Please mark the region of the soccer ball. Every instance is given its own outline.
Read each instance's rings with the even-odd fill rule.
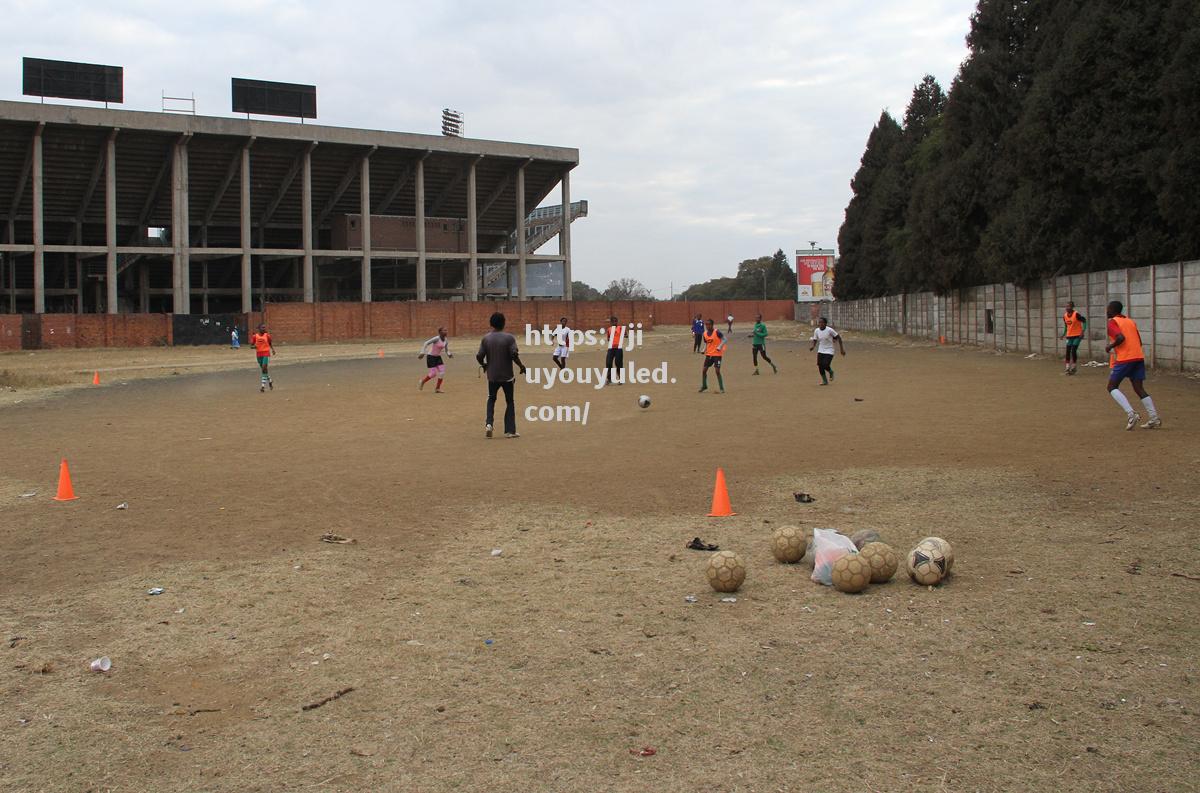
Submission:
[[[951,544],[946,540],[939,537],[928,537],[923,541],[933,542],[939,545],[945,558],[945,574],[950,574],[952,570],[954,562],[954,553]]]
[[[638,399],[638,403],[640,407],[644,409],[649,407],[651,403],[649,396],[645,395],[641,395]]]
[[[876,541],[865,543],[860,552],[860,556],[870,566],[872,583],[883,583],[889,581],[895,573],[898,567],[898,556],[892,548],[883,542]]]
[[[807,548],[805,532],[797,527],[793,526],[782,526],[775,529],[772,534],[771,551],[776,560],[783,563],[794,563],[799,561],[805,556]]]
[[[833,587],[839,591],[847,593],[855,593],[863,591],[871,581],[872,573],[869,562],[859,553],[848,553],[834,561],[831,570],[831,578]]]
[[[745,566],[741,557],[732,551],[725,550],[713,553],[709,558],[706,570],[706,575],[708,582],[713,589],[719,592],[734,592],[740,587],[745,578]]]
[[[922,585],[933,585],[939,583],[946,573],[946,560],[940,543],[927,539],[921,541],[909,554],[907,558],[907,569],[911,579],[915,582]]]
[[[878,541],[881,539],[878,531],[867,529],[855,531],[850,538],[860,552],[866,544]]]

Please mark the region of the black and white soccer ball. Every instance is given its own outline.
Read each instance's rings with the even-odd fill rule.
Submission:
[[[646,395],[641,395],[638,399],[638,403],[640,407],[644,409],[649,407],[651,403],[650,397]]]

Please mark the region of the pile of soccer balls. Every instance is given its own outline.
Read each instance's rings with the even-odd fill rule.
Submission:
[[[859,532],[854,537],[858,552],[848,552],[834,561],[830,570],[832,586],[840,592],[855,593],[863,591],[868,585],[885,583],[892,579],[899,566],[900,560],[894,549],[878,539],[876,532]],[[939,537],[927,537],[919,542],[906,557],[906,569],[911,580],[919,585],[930,586],[938,584],[950,574],[954,563],[954,552],[949,542]],[[745,580],[746,570],[744,560],[732,550],[713,552],[706,565],[706,580],[715,591],[728,593],[736,591]],[[777,561],[788,564],[799,562],[807,554],[808,538],[804,531],[794,526],[782,526],[772,532],[770,550]]]

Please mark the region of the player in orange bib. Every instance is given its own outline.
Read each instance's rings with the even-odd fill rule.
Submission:
[[[260,392],[264,392],[269,388],[273,391],[273,383],[269,375],[268,368],[270,357],[275,354],[272,337],[267,331],[265,324],[259,324],[256,333],[252,334],[250,340],[254,346],[257,360],[261,373]]]
[[[1161,422],[1152,399],[1144,389],[1145,369],[1144,355],[1139,332],[1135,322],[1123,315],[1123,304],[1119,301],[1111,301],[1106,308],[1108,343],[1104,350],[1110,354],[1111,373],[1107,385],[1108,392],[1127,415],[1126,430],[1133,430],[1140,418],[1119,388],[1125,378],[1129,379],[1134,390],[1147,410],[1149,418],[1147,422],[1141,425],[1144,429],[1155,429],[1161,427]]]
[[[1087,318],[1075,310],[1075,305],[1072,301],[1068,301],[1063,317],[1063,331],[1061,335],[1066,340],[1065,363],[1065,375],[1074,375],[1077,371],[1077,360],[1078,350],[1087,329]]]
[[[702,385],[699,391],[704,392],[708,390],[707,375],[709,368],[715,368],[720,390],[719,393],[725,393],[721,371],[723,352],[726,342],[724,334],[714,327],[714,322],[711,318],[706,320],[704,333],[702,339],[705,345],[705,358],[702,371]]]

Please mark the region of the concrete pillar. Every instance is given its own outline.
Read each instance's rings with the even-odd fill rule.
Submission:
[[[84,292],[83,261],[80,255],[76,254],[75,259],[76,307],[76,313],[84,314]],[[99,293],[97,290],[96,297],[96,304],[100,303]],[[83,239],[78,234],[76,239]],[[99,311],[99,304],[95,310]]]
[[[518,300],[523,301],[527,300],[526,259],[527,254],[525,192],[525,171],[526,167],[523,163],[517,171],[515,200],[516,206],[516,233]]]
[[[303,260],[303,300],[307,303],[314,302],[313,285],[313,248],[312,169],[311,162],[312,146],[305,151],[303,160],[302,183],[302,227],[304,255]]]
[[[241,151],[240,192],[241,269],[241,313],[248,314],[252,311],[251,257],[252,240],[251,233],[250,156],[250,148],[248,143]]]
[[[182,140],[174,145],[172,165],[172,229],[173,255],[172,268],[173,314],[190,314],[190,277],[188,228],[189,218],[187,202],[188,192],[187,163],[187,147],[186,140]]]
[[[209,305],[208,301],[209,295],[208,260],[206,259],[202,261],[202,314],[206,316],[209,312]]]
[[[361,162],[360,171],[360,222],[362,238],[361,291],[361,302],[366,303],[372,302],[371,263],[371,217],[369,157],[364,156]]]
[[[138,264],[139,292],[139,311],[142,313],[149,313],[149,267],[147,261],[143,260]]]
[[[417,301],[424,303],[427,299],[427,260],[425,222],[424,155],[417,162],[415,168],[415,227],[417,252],[416,279]]]
[[[559,251],[563,260],[564,300],[573,300],[570,243],[571,218],[570,213],[570,170],[564,173],[561,183],[562,217],[562,229],[559,236]]]
[[[180,251],[180,262],[182,311],[177,313],[190,314],[190,209],[189,202],[190,190],[188,141],[186,138],[180,147],[181,184],[179,221],[181,238]]]
[[[479,299],[478,283],[477,234],[477,206],[476,187],[477,183],[476,172],[478,158],[471,161],[468,168],[467,187],[467,217],[468,227],[467,231],[469,256],[466,277],[466,300],[475,301]]]
[[[106,311],[110,314],[118,314],[117,285],[117,251],[116,194],[116,157],[115,138],[115,130],[108,139],[106,150],[105,183],[105,210],[106,232]]]
[[[32,213],[34,252],[33,256],[34,298],[34,313],[40,314],[45,312],[44,226],[43,219],[43,148],[42,133],[45,125],[39,124],[34,133],[32,148]]]

